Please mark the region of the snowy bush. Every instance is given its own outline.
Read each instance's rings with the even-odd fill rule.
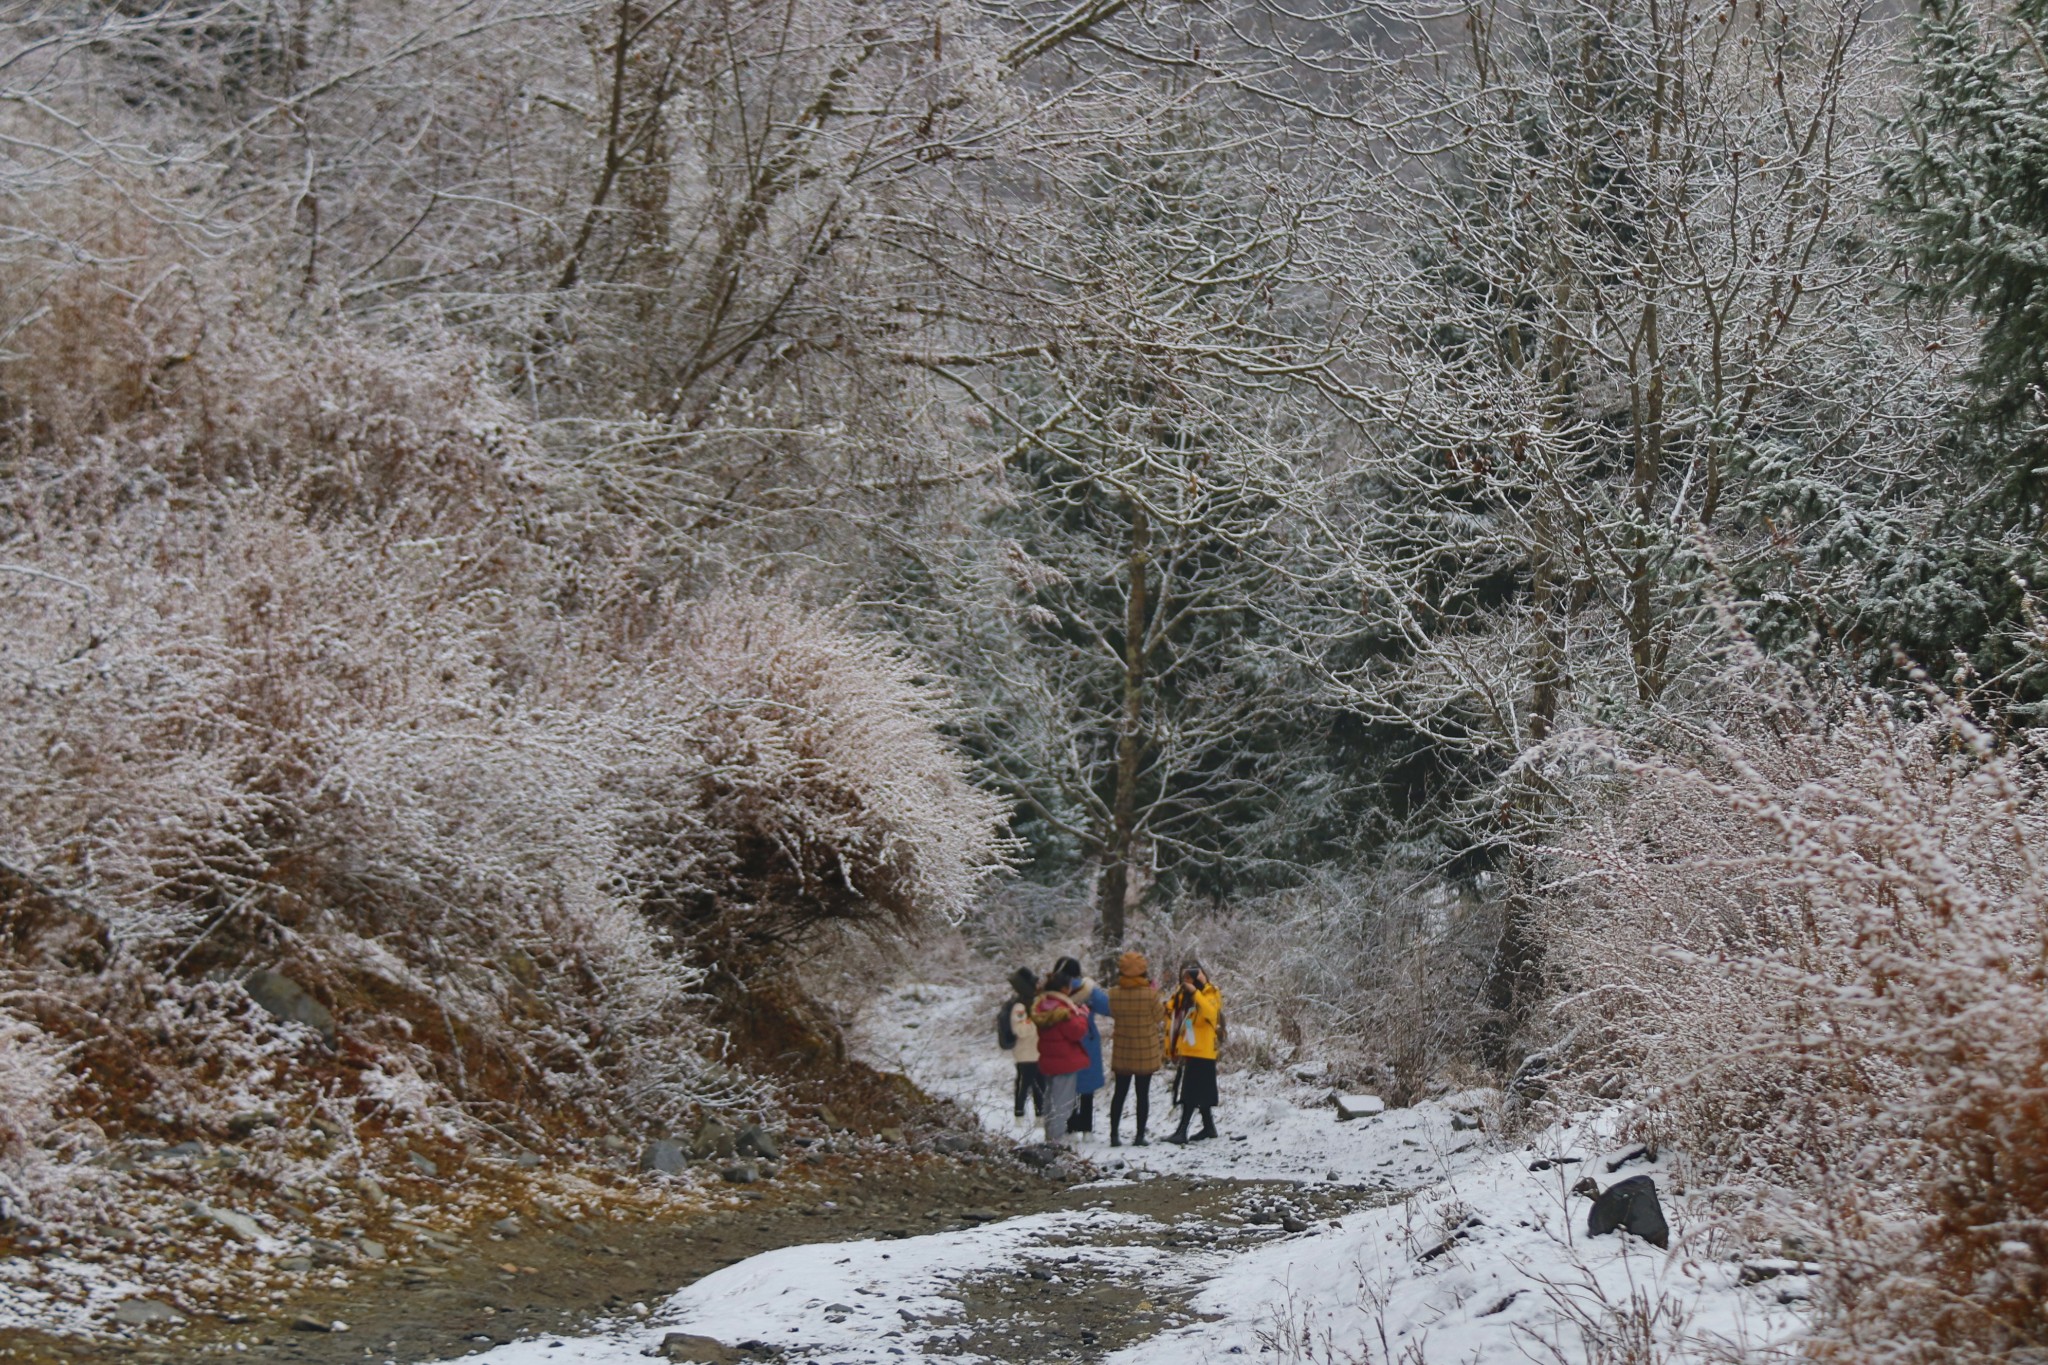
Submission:
[[[316,519],[365,514],[435,529],[508,508],[508,495],[527,470],[532,444],[510,406],[487,382],[483,352],[430,327],[416,327],[402,345],[333,322],[308,335],[281,326],[235,261],[211,261],[158,229],[116,215],[113,224],[73,225],[82,259],[59,268],[39,257],[0,252],[0,290],[22,306],[0,309],[0,414],[26,467],[66,474],[41,488],[43,497],[77,500],[125,480],[199,487],[259,487]],[[0,219],[0,235],[18,226]]]
[[[1235,1020],[1262,1025],[1291,1046],[1330,1063],[1399,1106],[1414,1103],[1430,1084],[1468,1067],[1475,1054],[1483,971],[1492,919],[1431,879],[1393,868],[1320,878],[1245,904],[1222,926],[1202,925],[1201,959],[1236,982]]]
[[[956,913],[1003,858],[1002,816],[944,735],[950,702],[899,648],[838,613],[766,589],[681,601],[636,560],[632,529],[564,515],[523,466],[528,438],[462,347],[294,331],[213,291],[203,261],[146,281],[134,254],[56,274],[0,359],[0,413],[12,429],[0,504],[0,969],[35,1037],[69,1050],[61,1077],[25,1042],[1,1083],[12,1121],[0,1161],[28,1160],[48,1106],[94,1119],[112,1136],[218,1131],[241,1110],[318,1109],[365,1141],[406,1131],[460,1143],[684,1123],[691,1108],[735,1099],[700,992],[709,966],[735,971],[822,920],[889,923]],[[279,972],[335,1016],[332,1030],[272,1019],[242,984],[253,971]]]
[[[705,822],[716,831],[714,873],[728,903],[746,907],[748,937],[780,940],[823,918],[888,919],[902,925],[928,912],[961,918],[990,874],[1002,868],[1004,804],[973,786],[967,766],[943,734],[954,715],[951,698],[935,680],[883,639],[858,634],[843,614],[807,612],[791,599],[723,594],[688,612],[673,654],[700,704],[698,748],[709,767],[702,789]]]
[[[1866,695],[1810,700],[1782,685],[1743,688],[1726,727],[1700,733],[1689,759],[1624,759],[1615,798],[1577,848],[1591,872],[1553,914],[1559,967],[1571,992],[1564,1002],[1589,1073],[1632,1072],[1647,1126],[1693,1153],[1724,1188],[1751,1192],[1755,1222],[1826,1250],[1834,1273],[1835,1305],[1823,1353],[1846,1360],[1958,1361],[2048,1344],[2039,1266],[2048,1254],[2048,1110],[2048,945],[2042,861],[2048,805],[2034,736],[1999,737],[1965,708],[1932,690],[1908,713]]]

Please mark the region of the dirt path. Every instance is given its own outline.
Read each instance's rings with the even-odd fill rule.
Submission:
[[[1386,1192],[1366,1187],[1254,1181],[1240,1182],[1161,1177],[1113,1187],[1078,1186],[1068,1191],[1058,1207],[1140,1215],[1146,1221],[1049,1241],[1011,1269],[962,1279],[957,1292],[967,1329],[951,1346],[960,1352],[1018,1364],[1049,1359],[1092,1361],[1167,1329],[1197,1320],[1188,1303],[1204,1276],[1182,1273],[1175,1263],[1200,1252],[1231,1251],[1296,1234],[1314,1223],[1389,1201]],[[1104,1265],[1093,1253],[1138,1244],[1158,1250],[1158,1260],[1148,1267]]]
[[[966,1277],[956,1291],[965,1331],[953,1348],[999,1360],[1090,1359],[1187,1320],[1192,1281],[1131,1273],[1083,1273],[1078,1264],[1091,1248],[1151,1239],[1168,1259],[1181,1247],[1252,1244],[1389,1197],[1368,1187],[1155,1178],[1106,1186],[1067,1183],[998,1158],[877,1155],[835,1173],[822,1190],[755,1188],[745,1206],[671,1221],[576,1223],[460,1246],[434,1263],[414,1262],[360,1277],[345,1291],[307,1293],[262,1312],[196,1320],[169,1333],[98,1342],[0,1335],[0,1359],[80,1365],[117,1361],[166,1365],[232,1356],[323,1365],[369,1360],[413,1363],[462,1357],[508,1341],[585,1334],[604,1321],[630,1320],[702,1276],[770,1249],[806,1244],[912,1236],[1030,1213],[1099,1209],[1146,1219],[1091,1239],[1052,1239],[1018,1259],[1013,1269]],[[346,1333],[294,1329],[302,1321],[348,1323]]]
[[[429,1243],[415,1261],[359,1274],[345,1291],[307,1291],[264,1310],[200,1318],[170,1333],[97,1343],[0,1331],[0,1359],[47,1365],[94,1365],[115,1360],[179,1365],[224,1351],[316,1365],[369,1358],[412,1363],[466,1355],[495,1343],[552,1331],[573,1333],[594,1320],[632,1312],[635,1302],[654,1307],[678,1288],[722,1267],[775,1247],[925,1231],[966,1209],[1022,1214],[1060,1206],[1066,1187],[1008,1162],[878,1153],[822,1174],[814,1188],[752,1186],[739,1209],[681,1211],[675,1217],[637,1221],[589,1221],[528,1228],[511,1237],[495,1237],[480,1227],[472,1237]],[[349,1324],[346,1333],[294,1329],[300,1321]]]

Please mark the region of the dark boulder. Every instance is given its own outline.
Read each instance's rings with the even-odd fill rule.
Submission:
[[[638,1168],[641,1173],[660,1173],[670,1175],[681,1175],[685,1169],[688,1158],[681,1144],[675,1140],[663,1138],[650,1141],[644,1148],[639,1159]]]
[[[1647,1175],[1639,1175],[1616,1183],[1603,1191],[1589,1178],[1579,1182],[1573,1191],[1594,1200],[1588,1220],[1588,1235],[1599,1236],[1620,1230],[1630,1233],[1661,1249],[1669,1249],[1669,1232],[1653,1178]]]

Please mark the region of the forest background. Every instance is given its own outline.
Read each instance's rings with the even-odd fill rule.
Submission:
[[[115,1136],[212,1125],[288,1082],[369,1137],[490,1132],[528,1142],[669,1127],[764,1094],[717,1040],[809,1009],[794,962],[825,933],[949,920],[1002,947],[1079,934],[1230,962],[1235,1010],[1273,1055],[1323,1050],[1399,1097],[1487,1071],[1539,1107],[1622,1100],[1716,1171],[1734,1219],[1835,1249],[1841,1339],[1965,1353],[2048,1343],[2036,1268],[2047,1255],[2038,719],[2048,681],[2048,628],[2036,613],[2048,451],[2048,13],[2042,5],[1932,0],[1917,14],[1867,0],[1561,0],[1304,7],[1257,0],[906,3],[902,0],[235,0],[97,5],[20,0],[0,10],[0,1013],[0,1150],[13,1217],[60,1221],[84,1199],[73,1159]],[[280,975],[326,1051],[251,1006],[255,969]]]

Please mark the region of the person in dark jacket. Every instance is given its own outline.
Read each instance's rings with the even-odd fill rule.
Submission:
[[[1031,1019],[1037,1030],[1040,1072],[1046,1077],[1048,1088],[1045,1122],[1046,1142],[1053,1145],[1070,1144],[1068,1124],[1077,1100],[1076,1080],[1089,1063],[1086,1042],[1090,1020],[1088,1007],[1073,997],[1080,984],[1078,977],[1055,972],[1033,1004]]]
[[[1038,994],[1038,977],[1028,968],[1021,967],[1008,979],[1014,994],[1007,1007],[1011,1035],[1014,1040],[1010,1048],[1015,1070],[1013,1095],[1014,1117],[1020,1127],[1025,1122],[1027,1098],[1034,1114],[1042,1121],[1045,1112],[1046,1084],[1038,1066],[1039,1053],[1036,1028],[1031,1019],[1031,1011]]]
[[[1071,994],[1089,1010],[1089,1023],[1085,1043],[1090,1063],[1076,1078],[1077,1105],[1068,1130],[1076,1133],[1093,1132],[1094,1096],[1104,1086],[1106,1078],[1100,1020],[1108,1015],[1109,1003],[1107,995],[1093,980],[1087,978],[1077,958],[1064,957],[1056,965],[1053,971],[1079,983]]]

